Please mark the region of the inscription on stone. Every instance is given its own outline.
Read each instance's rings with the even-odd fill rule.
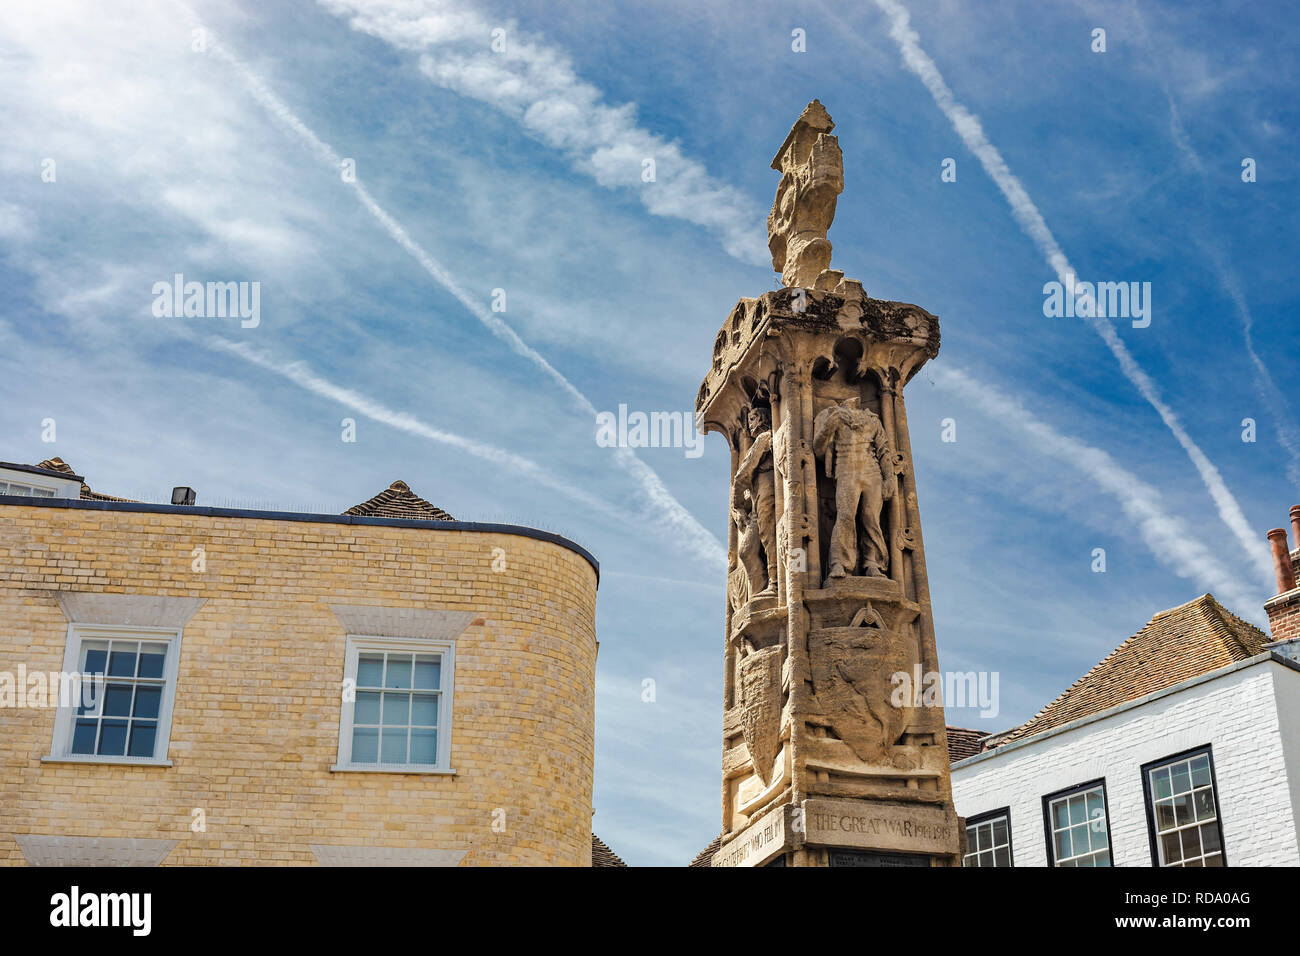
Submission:
[[[856,801],[816,798],[804,800],[805,842],[810,844],[881,850],[899,850],[941,854],[949,852],[957,837],[957,818],[953,811],[934,806],[914,805],[865,804]]]
[[[930,857],[913,854],[888,853],[854,850],[839,850],[833,849],[828,852],[828,865],[832,867],[930,867]]]
[[[760,866],[777,854],[790,848],[790,829],[787,818],[793,809],[788,804],[770,811],[747,826],[731,841],[719,850],[712,860],[712,866],[749,867]]]

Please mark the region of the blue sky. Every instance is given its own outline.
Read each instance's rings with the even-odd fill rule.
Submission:
[[[626,4],[588,9],[505,2],[136,3],[125,7],[50,1],[0,9],[0,288],[0,459],[33,462],[59,454],[104,492],[161,501],[176,483],[197,487],[201,502],[340,512],[399,479],[462,520],[511,520],[568,534],[601,559],[595,830],[633,864],[682,864],[718,832],[722,621],[728,461],[723,439],[710,435],[699,459],[675,449],[643,449],[635,459],[594,443],[594,410],[690,411],[717,331],[736,299],[774,288],[763,223],[778,179],[767,165],[796,116],[816,96],[836,119],[846,181],[833,230],[834,263],[877,297],[915,302],[941,317],[943,350],[906,391],[942,668],[999,673],[999,715],[950,712],[949,722],[998,731],[1027,718],[1157,612],[1209,591],[1253,622],[1272,591],[1263,536],[1300,496],[1300,433],[1288,397],[1300,371],[1294,334],[1296,219],[1296,22],[1265,5],[1088,3]],[[1053,247],[1085,278],[1152,283],[1151,326],[1116,319],[1111,346],[1086,320],[1043,317],[1043,284],[1054,279]],[[152,317],[152,286],[180,271],[187,279],[261,282],[261,323]],[[343,183],[337,159],[355,159],[359,183]],[[341,418],[356,418],[358,441],[341,442]],[[44,418],[57,420],[57,442],[40,441]],[[196,24],[210,31],[204,52],[191,49]],[[1242,419],[1257,421],[1258,441],[1242,442]],[[940,181],[943,159],[956,159],[956,182]],[[1093,548],[1106,549],[1107,572],[1093,573]],[[645,157],[656,159],[656,182],[640,181]],[[1242,182],[1243,158],[1256,160],[1257,181]],[[793,29],[806,31],[806,53],[792,51]],[[1106,52],[1091,51],[1096,27],[1106,29]],[[506,312],[490,311],[496,288],[506,290]],[[957,441],[941,441],[943,420],[955,420]],[[505,30],[505,53],[490,50],[495,28]]]

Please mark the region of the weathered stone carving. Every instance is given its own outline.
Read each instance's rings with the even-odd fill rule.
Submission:
[[[727,582],[727,593],[729,605],[734,613],[738,612],[749,600],[750,595],[749,588],[748,572],[743,565],[738,565],[729,571]]]
[[[762,406],[754,406],[749,411],[747,425],[753,442],[738,467],[733,480],[732,513],[738,532],[738,556],[747,574],[749,598],[774,594],[777,582],[777,560],[774,468],[770,411]]]
[[[860,530],[864,538],[865,552],[862,556],[862,571],[868,576],[883,576],[888,568],[888,548],[881,526],[881,514],[884,502],[896,493],[896,476],[892,467],[894,455],[882,423],[874,412],[860,407],[856,397],[823,409],[814,420],[813,452],[825,462],[825,473],[836,480],[836,515],[829,548],[827,580],[858,574]]]
[[[799,118],[772,162],[772,168],[783,174],[768,221],[769,246],[774,270],[781,273],[786,287],[834,289],[843,274],[829,271],[832,247],[826,236],[834,218],[837,198],[843,187],[842,157],[837,138],[829,134],[835,125],[819,101],[813,100]]]
[[[868,601],[865,606],[858,610],[850,622],[849,627],[885,628],[885,623],[879,612]]]
[[[888,763],[889,753],[907,723],[909,710],[891,705],[892,675],[899,672],[908,673],[911,667],[910,649],[905,633],[878,627],[851,626],[819,629],[811,636],[809,644],[811,673],[818,702],[836,735],[848,745],[857,757],[869,763]]]
[[[733,522],[728,565],[721,798],[725,832],[713,865],[762,865],[782,853],[789,865],[828,865],[841,847],[908,853],[922,864],[958,865],[960,857],[941,708],[895,696],[895,674],[934,673],[938,666],[903,388],[939,350],[939,320],[916,305],[869,298],[859,283],[830,268],[828,232],[842,185],[842,162],[830,118],[815,100],[798,119],[773,163],[782,177],[768,225],[773,264],[785,287],[736,302],[719,331],[695,410],[700,429],[725,433],[736,452],[728,510]],[[794,828],[793,810],[837,806],[836,826]]]
[[[742,707],[741,724],[743,735],[755,772],[765,784],[769,782],[771,770],[780,745],[781,677],[781,647],[773,646],[753,651],[740,660],[739,679],[740,701]]]

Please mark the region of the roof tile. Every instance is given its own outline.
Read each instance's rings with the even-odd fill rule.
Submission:
[[[1141,630],[1127,640],[1026,723],[996,740],[997,746],[1064,725],[1256,655],[1270,639],[1263,631],[1229,612],[1208,593],[1188,603],[1156,614]]]
[[[343,514],[360,516],[402,519],[455,521],[453,517],[412,492],[404,481],[399,480],[393,482],[390,487],[367,501],[347,509]]]
[[[711,860],[720,848],[721,844],[721,835],[713,839],[688,865],[690,867],[712,867]]]
[[[948,755],[950,764],[965,758],[979,753],[983,750],[982,739],[988,736],[988,731],[948,726],[946,731]]]
[[[612,851],[597,835],[592,833],[592,867],[624,867],[628,865]]]
[[[58,456],[41,462],[36,467],[62,473],[72,477],[77,477],[75,470]],[[80,499],[85,500],[112,501],[128,502],[133,500],[108,495],[92,491],[88,484],[83,479],[81,482]]]

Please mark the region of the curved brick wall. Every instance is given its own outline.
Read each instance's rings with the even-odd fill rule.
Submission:
[[[315,864],[312,846],[342,847],[325,853],[330,860],[590,865],[593,766],[596,572],[586,558],[561,544],[508,533],[331,523],[157,511],[143,512],[0,504],[0,671],[62,669],[68,626],[59,591],[203,598],[184,629],[170,747],[171,768],[41,762],[50,752],[55,710],[0,707],[0,862],[23,863],[17,835],[176,841],[163,864]],[[330,604],[464,612],[472,621],[456,638],[451,765],[456,775],[330,772],[337,755],[346,630]],[[191,832],[193,809],[204,808],[207,832]],[[206,572],[192,571],[192,550],[203,546]],[[494,548],[504,549],[505,571],[492,571]]]

